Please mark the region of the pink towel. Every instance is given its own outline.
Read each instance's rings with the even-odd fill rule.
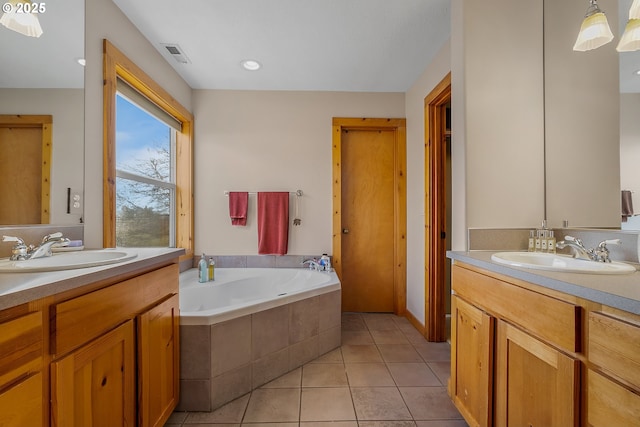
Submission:
[[[229,192],[229,212],[231,220],[232,225],[246,226],[247,219],[248,201],[248,192]]]
[[[258,192],[258,254],[265,254],[286,255],[288,248],[289,203],[289,192]]]

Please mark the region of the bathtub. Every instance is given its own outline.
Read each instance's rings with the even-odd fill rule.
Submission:
[[[180,380],[180,400],[176,411],[213,411],[227,403],[283,375],[340,346],[341,342],[341,286],[336,274],[302,269],[276,268],[216,268],[214,282],[198,283],[198,269],[190,269],[180,274],[180,345],[181,349]]]
[[[334,291],[340,290],[340,282],[335,272],[328,273],[305,269],[283,268],[216,268],[214,282],[198,283],[198,269],[194,268],[182,273],[180,277],[180,325],[211,325],[245,315]]]

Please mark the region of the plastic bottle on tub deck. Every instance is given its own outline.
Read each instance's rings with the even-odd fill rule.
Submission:
[[[331,271],[331,262],[329,256],[326,254],[322,254],[322,256],[320,259],[319,263],[322,268],[322,270],[329,272]]]
[[[215,263],[212,257],[209,258],[208,267],[208,280],[210,281],[214,281],[215,279]]]
[[[205,254],[203,253],[201,258],[198,264],[199,276],[199,281],[200,283],[204,283],[208,281],[208,267],[207,262],[205,259]]]

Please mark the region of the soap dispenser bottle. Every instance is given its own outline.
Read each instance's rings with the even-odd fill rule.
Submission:
[[[205,259],[205,254],[203,253],[201,258],[198,264],[199,276],[199,281],[200,283],[204,283],[208,281],[208,267],[207,262]]]
[[[215,263],[212,257],[209,258],[208,267],[208,280],[210,281],[214,281],[215,279]]]

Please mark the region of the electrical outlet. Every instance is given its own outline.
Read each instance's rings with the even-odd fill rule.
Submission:
[[[69,207],[69,213],[74,214],[83,214],[83,199],[82,192],[75,190],[71,190],[70,194]]]

